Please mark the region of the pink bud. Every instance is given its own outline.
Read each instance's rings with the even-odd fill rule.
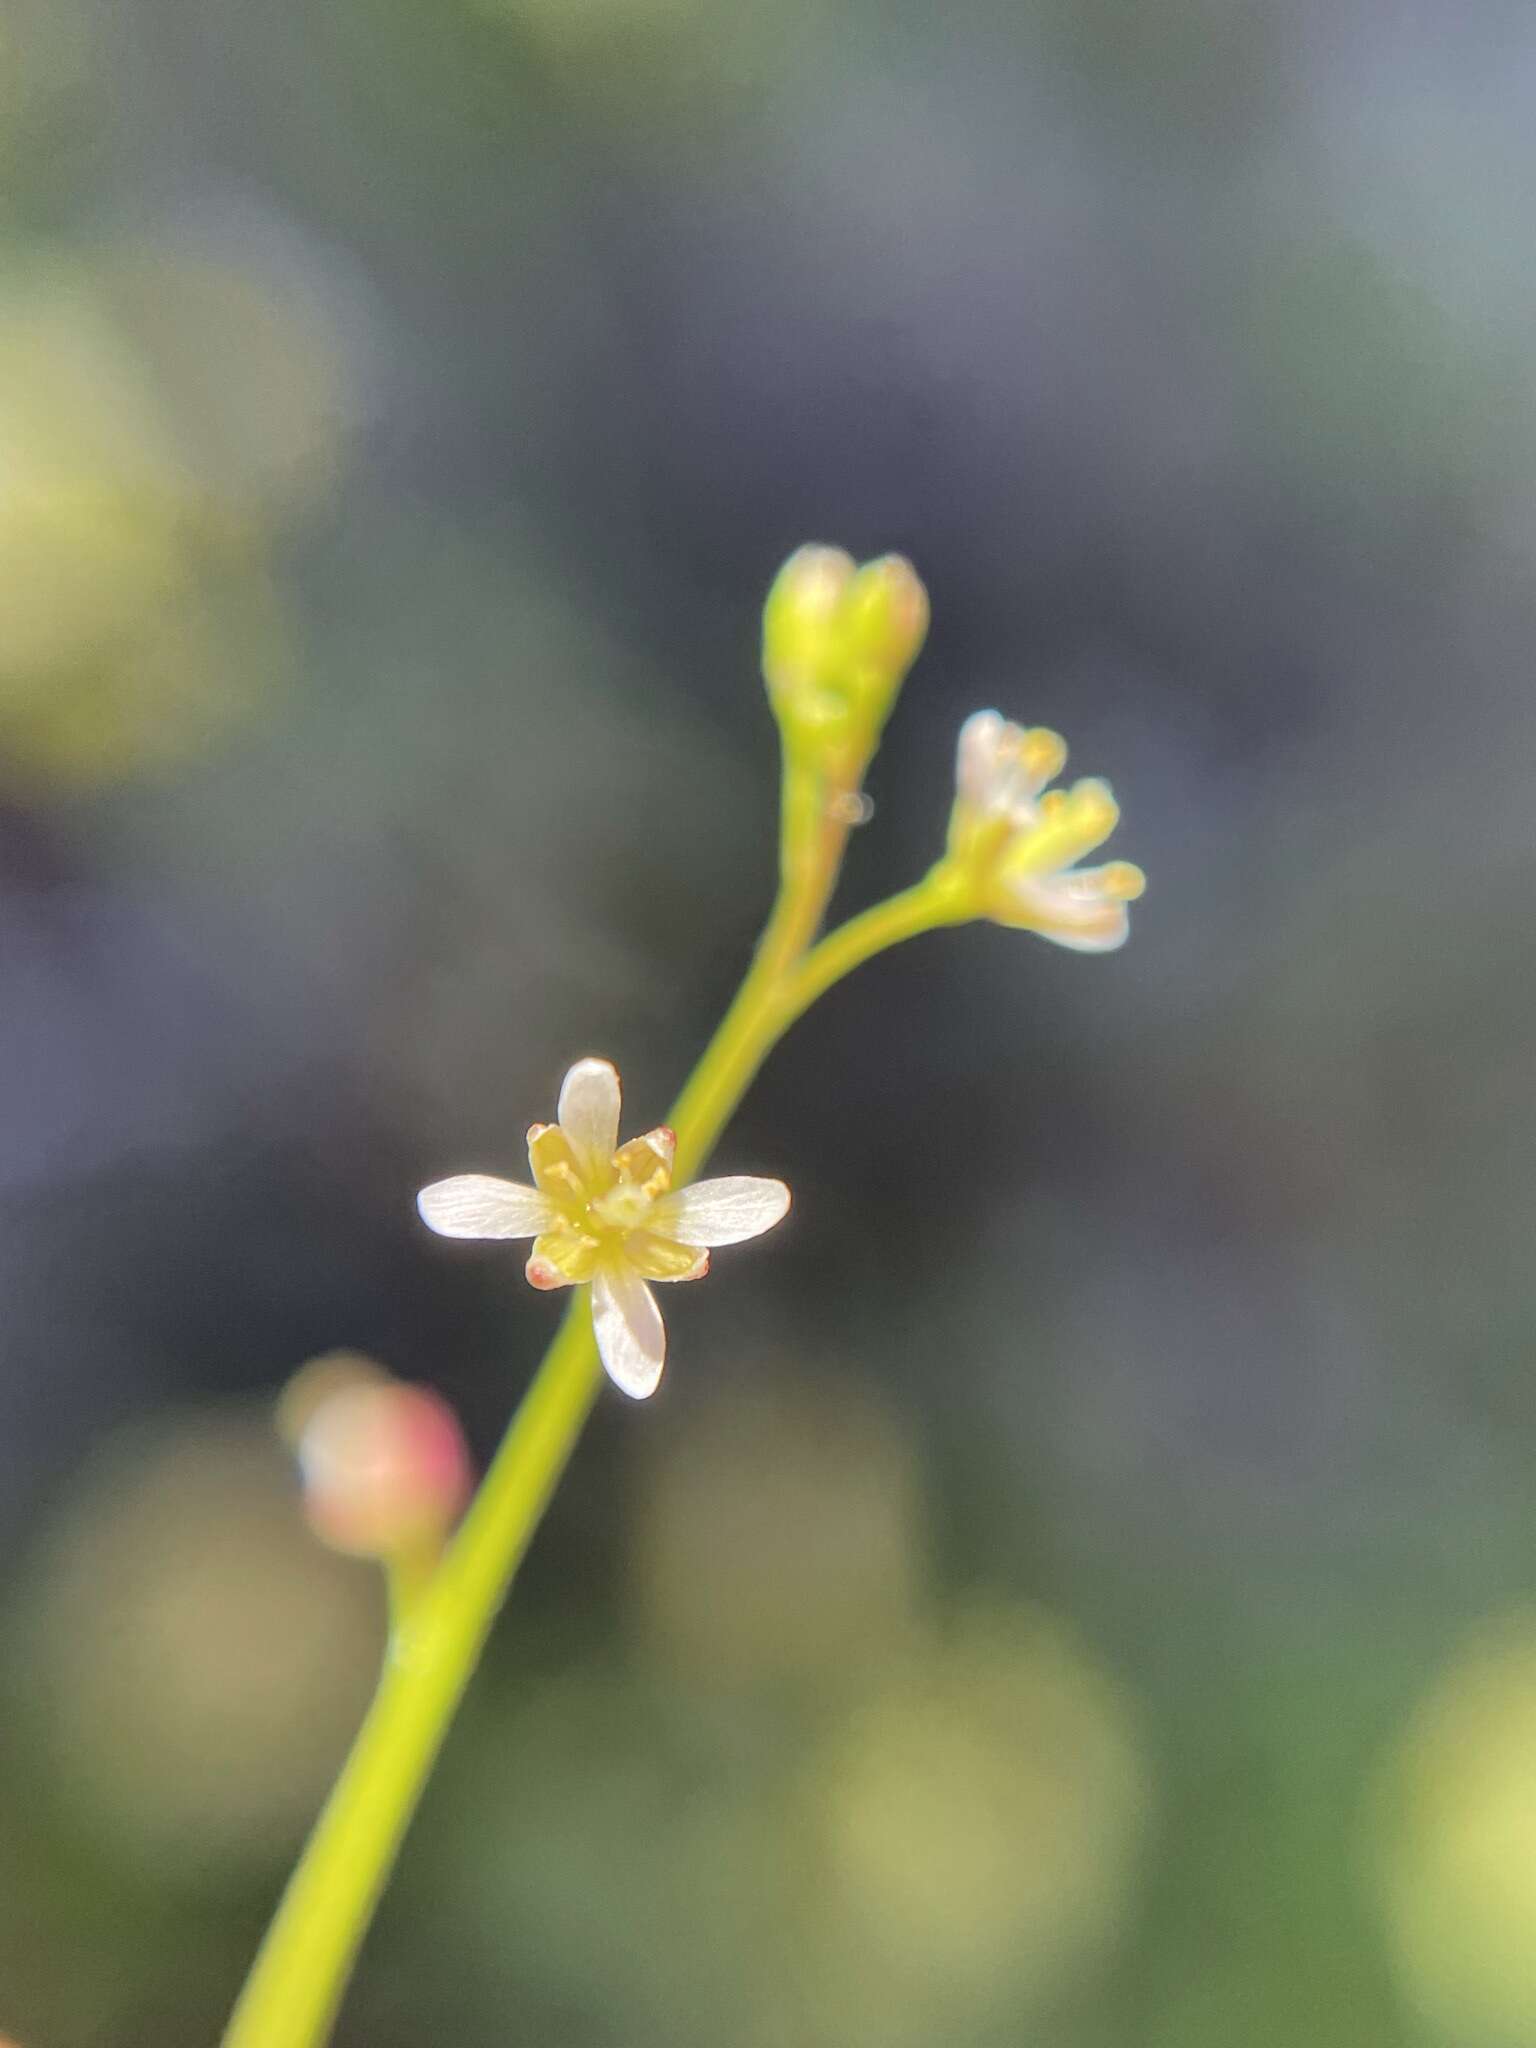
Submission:
[[[458,1423],[450,1407],[429,1389],[387,1379],[360,1379],[322,1395],[305,1417],[295,1445],[303,1478],[306,1513],[317,1534],[332,1548],[357,1556],[388,1558],[441,1539],[462,1508],[470,1490],[469,1458]]]

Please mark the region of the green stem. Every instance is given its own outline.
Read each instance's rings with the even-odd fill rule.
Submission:
[[[972,914],[960,906],[938,870],[916,885],[856,916],[828,936],[768,988],[755,991],[751,1009],[737,1017],[740,999],[680,1096],[671,1119],[677,1136],[676,1177],[681,1184],[698,1172],[771,1048],[820,995],[870,957],[904,940]]]
[[[393,1639],[401,1638],[410,1627],[429,1588],[443,1555],[443,1538],[439,1535],[384,1560],[390,1634]]]
[[[823,994],[869,958],[901,942],[938,927],[967,921],[976,915],[967,885],[940,865],[918,883],[847,921],[819,943],[784,981],[778,998],[777,1037]]]
[[[850,827],[847,818],[838,814],[833,791],[820,767],[787,748],[782,769],[780,883],[776,900],[733,1011],[749,1007],[809,946],[822,922],[839,870]]]
[[[444,1737],[499,1609],[591,1410],[602,1379],[585,1290],[576,1295],[454,1542],[426,1586],[412,1589],[369,1712],[278,1909],[225,2034],[224,2048],[314,2048],[329,2034],[356,1955]],[[785,962],[784,933],[818,923],[831,882],[808,871],[783,889],[753,967],[673,1110],[679,1182],[701,1165],[770,1049],[818,995],[872,954],[957,915],[937,872],[915,887],[853,919],[798,959]]]

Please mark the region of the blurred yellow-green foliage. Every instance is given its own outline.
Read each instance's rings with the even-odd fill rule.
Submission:
[[[937,854],[959,721],[983,704],[1060,729],[1125,805],[1120,845],[1153,879],[1124,953],[1084,960],[990,927],[929,938],[840,988],[769,1064],[719,1158],[795,1185],[782,1243],[676,1306],[665,1395],[643,1413],[604,1402],[451,1740],[342,2020],[340,2047],[716,2048],[1526,2048],[1536,2036],[1536,847],[1536,283],[1527,257],[1536,20],[1510,1],[1050,0],[896,9],[868,0],[399,0],[209,8],[181,0],[0,0],[0,2030],[28,2048],[200,2048],[213,2038],[367,1693],[383,1624],[374,1575],[311,1538],[271,1404],[305,1359],[353,1348],[452,1400],[483,1463],[552,1326],[505,1252],[427,1239],[410,1198],[443,1171],[517,1171],[522,1131],[573,1056],[612,1056],[638,1127],[662,1113],[742,969],[774,878],[774,743],[757,669],[760,604],[775,567],[804,540],[911,557],[933,593],[933,630],[877,758],[848,900],[900,887]]]

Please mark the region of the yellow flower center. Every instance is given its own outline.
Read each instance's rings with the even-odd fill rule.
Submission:
[[[536,1125],[529,1131],[529,1156],[536,1183],[558,1209],[560,1222],[537,1238],[527,1273],[535,1285],[573,1284],[589,1279],[602,1259],[618,1252],[650,1277],[678,1277],[697,1263],[695,1254],[656,1236],[645,1227],[655,1199],[670,1187],[674,1137],[662,1128],[626,1143],[608,1160],[598,1160],[577,1148],[560,1125]]]
[[[626,1233],[640,1226],[652,1205],[654,1197],[645,1187],[621,1181],[607,1192],[596,1197],[587,1207],[587,1216],[600,1231]]]

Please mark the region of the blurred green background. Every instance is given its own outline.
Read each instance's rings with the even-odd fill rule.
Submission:
[[[1059,727],[1126,808],[1116,847],[1152,879],[1124,954],[1087,960],[991,927],[924,939],[835,992],[769,1063],[718,1159],[794,1183],[793,1224],[671,1309],[669,1379],[649,1410],[605,1398],[452,1739],[346,2007],[342,2048],[1016,2048],[1527,2048],[1536,2038],[1536,789],[1535,20],[1520,0],[955,0],[951,6],[692,0],[0,0],[0,2025],[28,2048],[200,2048],[212,2039],[366,1693],[381,1626],[375,1579],[309,1538],[270,1408],[306,1357],[345,1344],[444,1391],[487,1456],[554,1323],[505,1248],[444,1246],[415,1222],[414,1189],[467,1165],[509,1172],[572,1056],[614,1057],[636,1130],[659,1118],[742,969],[773,882],[775,745],[756,673],[757,609],[777,562],[804,539],[910,554],[931,587],[935,627],[876,766],[845,901],[899,887],[937,852],[960,718],[982,705]]]

